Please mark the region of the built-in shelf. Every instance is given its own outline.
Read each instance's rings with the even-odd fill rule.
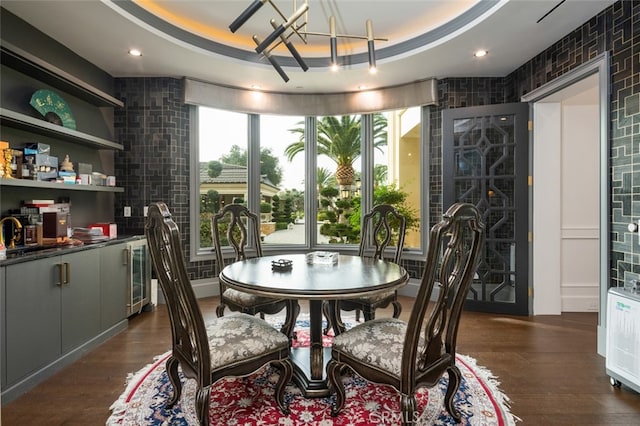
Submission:
[[[95,87],[83,81],[61,69],[27,52],[20,48],[2,40],[0,47],[1,63],[14,69],[37,79],[61,90],[97,106],[120,107],[124,106],[123,102]]]
[[[120,192],[124,192],[124,188],[107,186],[87,185],[66,184],[54,182],[19,179],[10,179],[0,178],[0,187],[7,186],[33,188],[61,190],[85,191],[96,192],[111,192],[115,193]]]
[[[4,126],[11,127],[54,138],[100,148],[119,150],[123,150],[123,146],[115,142],[84,133],[23,114],[0,108],[0,123]]]

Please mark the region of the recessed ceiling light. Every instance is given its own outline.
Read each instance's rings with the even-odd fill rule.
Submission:
[[[136,49],[131,49],[128,51],[129,55],[138,57],[142,56],[142,52],[140,50]]]
[[[261,89],[261,86],[258,84],[252,84],[251,87],[251,89],[257,90]]]
[[[485,50],[479,50],[474,53],[475,58],[476,57],[483,57],[487,55],[489,53]]]

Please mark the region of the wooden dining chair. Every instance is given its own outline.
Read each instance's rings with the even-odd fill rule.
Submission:
[[[369,257],[377,259],[385,259],[400,264],[402,256],[406,231],[406,219],[393,206],[386,204],[380,204],[373,207],[371,211],[363,217],[361,237],[358,255],[362,257]],[[328,302],[325,308],[329,310],[338,309],[336,318],[340,319],[340,311],[356,311],[356,321],[359,321],[359,312],[363,313],[365,321],[374,320],[376,309],[393,305],[393,318],[399,318],[402,308],[397,299],[397,291],[394,290],[356,298]],[[339,324],[328,324],[324,331],[325,335],[332,326],[336,334],[346,329],[344,325],[340,320]],[[325,316],[331,317],[328,311]]]
[[[172,352],[166,363],[166,369],[174,392],[165,407],[170,408],[180,399],[182,387],[178,372],[179,366],[184,377],[196,380],[195,405],[200,424],[209,426],[209,410],[211,386],[223,377],[249,375],[268,364],[273,364],[281,371],[276,385],[275,398],[279,409],[285,414],[289,413],[288,403],[284,399],[285,387],[292,377],[293,367],[289,357],[289,342],[286,336],[258,317],[240,313],[213,320],[210,324],[205,324],[186,270],[180,234],[167,206],[162,201],[149,206],[145,229],[153,265],[167,305],[172,333]]]
[[[345,388],[340,376],[348,367],[366,380],[379,384],[390,385],[400,393],[400,406],[403,425],[413,424],[417,418],[415,392],[419,387],[435,387],[444,373],[448,372],[448,384],[444,400],[447,412],[459,423],[461,418],[460,412],[454,407],[454,397],[461,382],[461,374],[456,364],[456,344],[459,322],[465,301],[482,253],[485,231],[479,212],[473,205],[460,203],[452,205],[443,216],[442,220],[431,229],[426,263],[420,286],[408,322],[393,318],[376,319],[359,324],[335,337],[331,352],[331,359],[327,366],[327,375],[336,398],[332,411],[332,416],[338,416],[345,403]]]
[[[229,246],[233,251],[234,255],[230,260],[238,261],[253,257],[262,257],[262,249],[259,217],[242,204],[229,204],[212,217],[212,236],[218,269],[222,270],[225,266],[223,253],[224,247]],[[220,293],[220,302],[216,309],[217,317],[223,317],[226,306],[232,311],[237,311],[252,315],[260,314],[261,318],[266,314],[276,314],[286,309],[286,316],[285,321],[281,328],[282,333],[286,334],[289,338],[293,338],[295,322],[300,310],[299,304],[296,299],[274,298],[252,294],[228,287],[219,279]]]

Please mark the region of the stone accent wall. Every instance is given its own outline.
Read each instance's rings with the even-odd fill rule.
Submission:
[[[184,252],[187,257],[187,267],[191,279],[209,278],[214,274],[213,262],[188,262],[190,243],[189,237],[191,228],[189,207],[190,197],[190,157],[189,106],[183,103],[183,80],[170,78],[116,78],[115,96],[123,101],[126,106],[114,112],[115,139],[124,145],[124,150],[116,154],[115,167],[119,186],[123,186],[126,192],[116,195],[116,212],[122,212],[125,205],[132,206],[132,216],[124,219],[121,214],[116,214],[119,234],[144,234],[144,207],[154,201],[163,201],[168,205],[184,239]]]

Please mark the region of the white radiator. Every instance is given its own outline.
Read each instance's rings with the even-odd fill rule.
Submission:
[[[611,378],[611,382],[613,386],[623,384],[640,393],[640,293],[620,288],[611,288],[608,292],[606,336],[606,372]]]

